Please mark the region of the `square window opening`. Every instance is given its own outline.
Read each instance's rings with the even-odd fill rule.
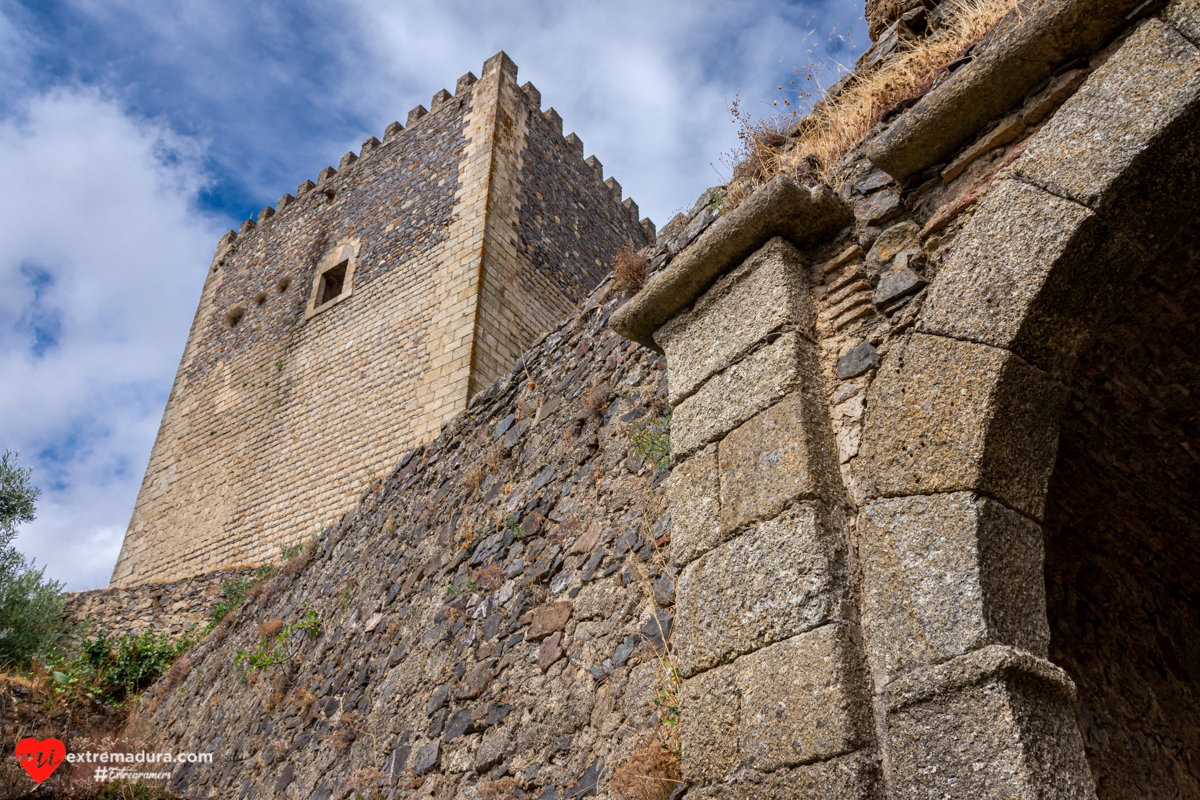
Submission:
[[[322,305],[335,299],[343,293],[348,266],[348,261],[343,261],[322,274],[318,305]]]

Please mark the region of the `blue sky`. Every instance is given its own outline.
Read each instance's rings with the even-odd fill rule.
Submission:
[[[697,0],[573,4],[541,2],[233,2],[229,0],[159,3],[113,0],[25,3],[0,0],[0,211],[0,448],[19,449],[43,492],[37,521],[22,528],[17,545],[72,590],[104,586],[115,561],[217,237],[374,135],[465,73],[502,48],[564,119],[643,211],[660,226],[728,172],[721,158],[737,144],[727,105],[737,97],[745,110],[766,114],[799,69],[817,61],[851,63],[867,40],[859,2],[778,2]]]

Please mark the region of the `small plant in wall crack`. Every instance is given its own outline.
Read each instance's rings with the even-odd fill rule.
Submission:
[[[663,416],[651,419],[644,423],[634,423],[630,431],[630,438],[636,452],[644,462],[653,464],[659,474],[668,473],[670,464],[670,434],[671,412],[667,411]]]
[[[664,629],[662,613],[654,612],[661,644],[653,654],[655,669],[653,692],[647,703],[654,708],[656,724],[652,733],[646,733],[640,745],[626,761],[614,770],[609,786],[609,794],[619,800],[667,800],[682,785],[680,691],[682,680],[675,662],[669,629]],[[631,551],[627,557],[627,564],[636,582],[646,595],[655,595],[651,565]],[[657,518],[661,509],[657,498],[647,491],[640,499],[644,532],[649,537],[653,527],[652,520]],[[648,559],[659,575],[673,575],[664,551],[651,539],[653,550]]]
[[[669,650],[660,658],[657,667],[653,703],[658,710],[659,730],[659,737],[662,747],[677,756],[681,754],[680,731],[680,703],[679,692],[682,680]]]
[[[322,623],[316,610],[308,609],[306,614],[298,622],[285,626],[279,621],[266,623],[258,629],[260,640],[258,645],[251,649],[237,651],[234,663],[245,671],[241,679],[245,684],[247,675],[257,670],[262,671],[275,664],[282,664],[289,661],[299,652],[306,640],[316,639],[320,634]]]
[[[631,244],[617,254],[613,265],[614,287],[618,292],[631,295],[639,291],[644,285],[649,276],[649,263],[643,251],[635,249]]]

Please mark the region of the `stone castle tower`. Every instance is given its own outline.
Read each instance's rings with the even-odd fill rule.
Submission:
[[[454,96],[444,89],[409,113],[406,126],[389,124],[382,142],[373,137],[317,178],[220,238],[112,579],[113,586],[169,580],[233,564],[261,561],[350,508],[372,476],[388,472],[404,450],[434,437],[443,422],[465,408],[469,398],[503,372],[605,275],[611,258],[621,247],[653,239],[654,228],[613,179],[603,180],[601,162],[583,156],[583,142],[573,134],[563,137],[561,117],[551,108],[542,113],[537,88],[517,85],[517,67],[502,51],[486,62],[480,79],[469,73],[458,80]]]

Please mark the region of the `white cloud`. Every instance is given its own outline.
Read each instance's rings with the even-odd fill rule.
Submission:
[[[0,194],[0,375],[0,447],[21,448],[23,465],[34,467],[33,479],[43,490],[37,521],[21,529],[17,546],[74,589],[105,584],[117,554],[216,238],[224,226],[197,213],[192,202],[203,185],[199,146],[153,123],[132,119],[93,90],[56,90],[32,100],[17,114],[0,123],[0,169],[10,190]]]

